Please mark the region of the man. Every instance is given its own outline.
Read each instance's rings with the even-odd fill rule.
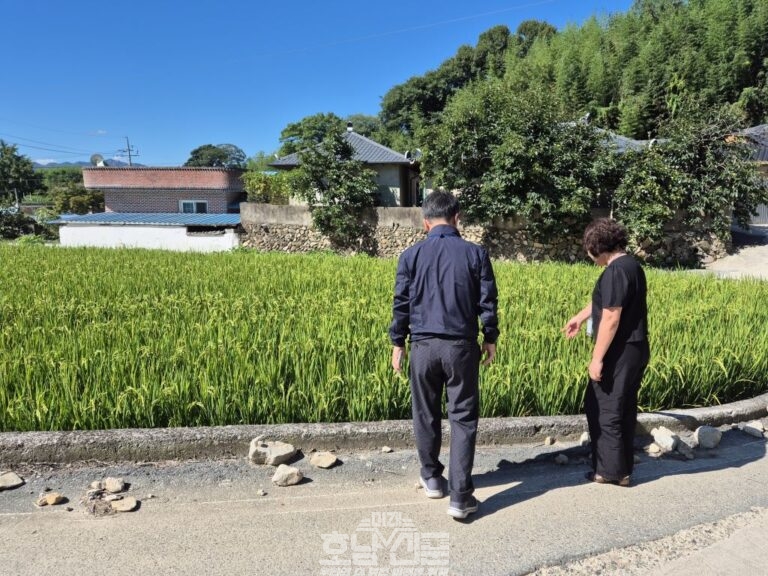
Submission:
[[[451,431],[448,487],[450,494],[448,514],[462,520],[478,510],[471,474],[474,457],[479,411],[479,363],[484,355],[483,365],[489,365],[494,359],[498,334],[496,283],[490,260],[485,249],[462,239],[457,229],[459,202],[450,192],[435,191],[425,199],[422,208],[427,238],[404,251],[398,261],[390,338],[393,345],[392,366],[398,373],[401,369],[406,339],[410,333],[411,350],[410,371],[414,433],[421,465],[420,484],[429,498],[442,498],[444,494],[444,466],[440,463],[442,395],[445,386]],[[481,350],[478,344],[478,316],[482,324],[484,340]]]

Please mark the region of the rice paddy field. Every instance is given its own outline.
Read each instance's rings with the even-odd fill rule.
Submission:
[[[391,371],[388,332],[396,261],[326,254],[296,255],[242,251],[219,254],[190,254],[136,250],[71,249],[0,244],[0,431],[56,430],[395,419],[410,418],[410,395],[407,379]],[[639,397],[643,411],[714,404],[750,397],[768,390],[768,282],[722,280],[700,274],[648,270],[652,360]],[[500,336],[496,364],[481,371],[482,416],[550,415],[581,412],[591,342],[584,334],[568,342],[559,331],[568,318],[586,304],[600,269],[588,265],[494,263],[500,294]]]

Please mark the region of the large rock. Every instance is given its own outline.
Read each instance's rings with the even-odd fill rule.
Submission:
[[[690,439],[679,438],[679,440],[676,447],[676,451],[688,459],[691,460],[695,458],[693,440],[692,438]]]
[[[288,486],[298,484],[303,479],[303,475],[301,471],[294,467],[291,467],[284,464],[280,464],[272,478],[273,483],[279,486]]]
[[[274,466],[278,466],[290,460],[296,455],[297,451],[295,447],[290,444],[279,441],[264,441],[258,438],[251,441],[249,452],[249,459],[256,464],[265,464]]]
[[[746,433],[752,436],[759,438],[763,438],[765,430],[763,423],[759,420],[754,420],[747,423],[743,425],[742,430]]]
[[[25,482],[22,478],[15,473],[11,471],[0,472],[0,491],[14,489],[22,486]]]
[[[651,455],[659,455],[662,451],[660,447],[654,442],[650,444],[646,447],[646,449],[647,453]]]
[[[719,444],[722,437],[722,432],[717,428],[710,426],[700,426],[695,430],[694,435],[700,447],[706,449],[715,449]]]
[[[53,506],[54,505],[62,504],[68,501],[64,496],[57,492],[48,492],[50,493],[41,494],[39,498],[36,502],[36,506],[41,507],[49,505]]]
[[[662,452],[672,452],[676,450],[680,441],[679,437],[669,429],[661,425],[660,427],[652,429],[651,434],[656,445],[658,445]]]
[[[317,452],[312,455],[310,459],[310,464],[316,467],[326,469],[330,468],[335,465],[338,461],[337,457],[333,454],[329,452]]]
[[[102,483],[102,489],[103,489],[110,493],[115,494],[125,491],[125,484],[122,478],[108,477]]]
[[[118,500],[110,501],[110,507],[113,511],[118,512],[130,512],[135,510],[138,506],[139,502],[133,497],[126,497]]]

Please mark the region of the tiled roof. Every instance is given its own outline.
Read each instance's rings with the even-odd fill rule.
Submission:
[[[603,134],[610,146],[617,152],[621,154],[630,151],[639,151],[650,146],[651,140],[638,140],[620,135],[608,130],[597,128],[598,133]]]
[[[133,172],[146,171],[165,171],[176,172],[180,171],[201,172],[237,172],[242,173],[247,170],[240,168],[208,167],[189,167],[185,166],[167,167],[135,166],[85,166],[81,169],[88,171],[110,172],[125,171]]]
[[[752,127],[742,130],[740,133],[750,137],[752,140],[761,142],[768,145],[768,124],[763,124],[756,126]]]
[[[768,124],[764,124],[752,127],[751,127],[741,131],[740,134],[747,136],[753,148],[752,160],[759,162],[768,162]]]
[[[366,137],[352,131],[348,131],[343,134],[344,139],[348,141],[352,146],[354,150],[354,154],[353,159],[369,164],[409,164],[410,162],[404,155],[382,145]],[[294,153],[278,159],[271,163],[270,166],[279,167],[293,167],[298,166],[300,162],[298,153]]]
[[[198,214],[176,213],[129,213],[105,212],[100,213],[76,216],[70,215],[63,215],[57,220],[49,223],[56,224],[140,225],[167,226],[236,226],[240,224],[240,214]]]

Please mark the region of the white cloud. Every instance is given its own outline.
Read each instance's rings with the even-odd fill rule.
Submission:
[[[46,165],[52,163],[57,163],[61,161],[57,159],[42,158],[40,159],[33,159],[33,162],[35,162],[42,165]]]

